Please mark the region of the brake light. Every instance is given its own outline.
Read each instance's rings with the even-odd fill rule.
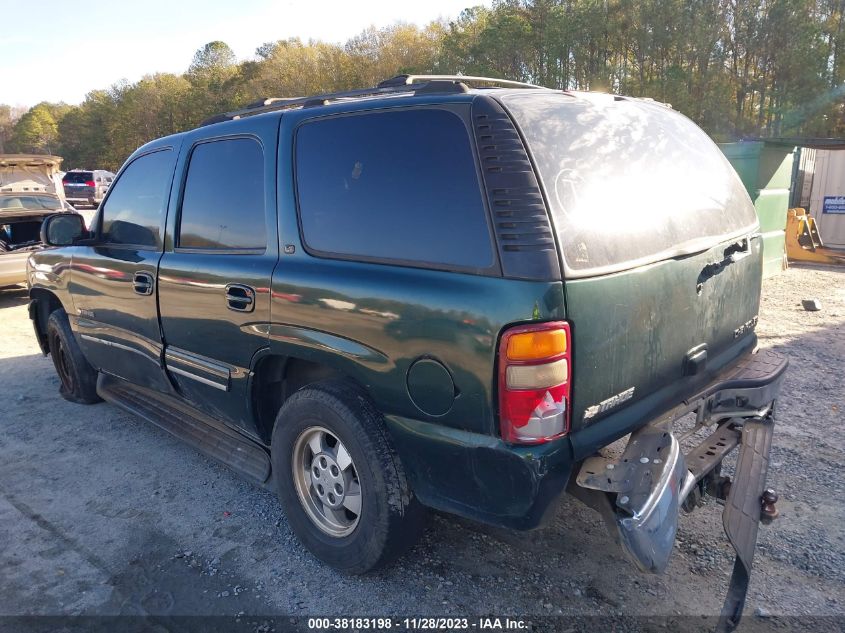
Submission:
[[[95,186],[95,182],[93,180],[89,180],[85,182],[85,186],[89,187],[93,187]]]
[[[502,336],[499,349],[499,409],[501,436],[507,443],[534,444],[548,441],[566,434],[569,429],[571,348],[569,324],[565,322],[549,322],[515,327],[506,330]]]

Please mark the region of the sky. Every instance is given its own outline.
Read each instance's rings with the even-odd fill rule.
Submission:
[[[43,101],[79,104],[90,90],[105,88],[122,79],[136,81],[144,75],[159,72],[181,73],[187,69],[196,50],[209,41],[220,40],[228,43],[240,60],[254,58],[255,49],[264,42],[295,37],[341,43],[370,26],[383,27],[399,21],[423,25],[440,17],[454,19],[464,7],[490,4],[490,0],[118,0],[103,1],[43,0],[0,0],[0,104],[29,107]]]

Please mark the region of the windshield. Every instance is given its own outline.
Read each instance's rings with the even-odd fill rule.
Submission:
[[[62,205],[57,197],[48,195],[18,194],[8,196],[0,196],[0,211],[27,210],[52,210],[61,209]]]
[[[546,191],[567,270],[571,277],[610,272],[712,247],[717,241],[754,229],[757,221],[754,208],[739,178],[716,145],[689,119],[662,105],[641,100],[622,99],[603,94],[571,96],[556,92],[516,91],[501,98],[522,129]]]

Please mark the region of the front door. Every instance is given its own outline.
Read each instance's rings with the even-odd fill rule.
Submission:
[[[71,322],[86,358],[100,371],[158,390],[172,390],[162,365],[162,342],[158,318],[156,291],[157,270],[162,251],[163,227],[177,151],[166,146],[151,151],[132,160],[120,174],[102,208],[93,244],[76,249],[73,256],[70,289],[76,309]]]
[[[259,350],[267,346],[270,305],[269,286],[278,251],[275,224],[275,152],[276,143],[277,127],[256,118],[236,125],[241,134],[209,139],[205,129],[186,137],[178,171],[185,174],[174,219],[168,222],[167,243],[159,271],[159,300],[165,344],[165,365],[181,394],[195,406],[213,416],[251,430],[248,384],[252,359]]]

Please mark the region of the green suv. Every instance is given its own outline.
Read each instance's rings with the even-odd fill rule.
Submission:
[[[154,422],[257,483],[276,489],[292,528],[310,551],[335,568],[358,574],[389,562],[416,541],[427,507],[514,529],[537,527],[567,490],[602,513],[614,538],[642,571],[661,572],[668,562],[681,508],[692,510],[704,493],[725,498],[725,529],[739,556],[724,613],[728,627],[740,616],[761,514],[774,404],[787,361],[771,352],[755,352],[761,281],[761,243],[755,211],[735,172],[709,138],[689,120],[661,103],[612,95],[555,91],[514,82],[459,76],[398,76],[370,89],[293,99],[269,99],[144,146],[126,160],[88,232],[76,215],[50,217],[41,229],[48,248],[29,259],[30,314],[43,352],[52,354],[64,397],[83,404],[107,400]],[[693,411],[705,439],[685,455],[672,424]],[[722,459],[739,446],[732,487],[720,471]],[[630,434],[626,447],[616,458],[597,451]]]

